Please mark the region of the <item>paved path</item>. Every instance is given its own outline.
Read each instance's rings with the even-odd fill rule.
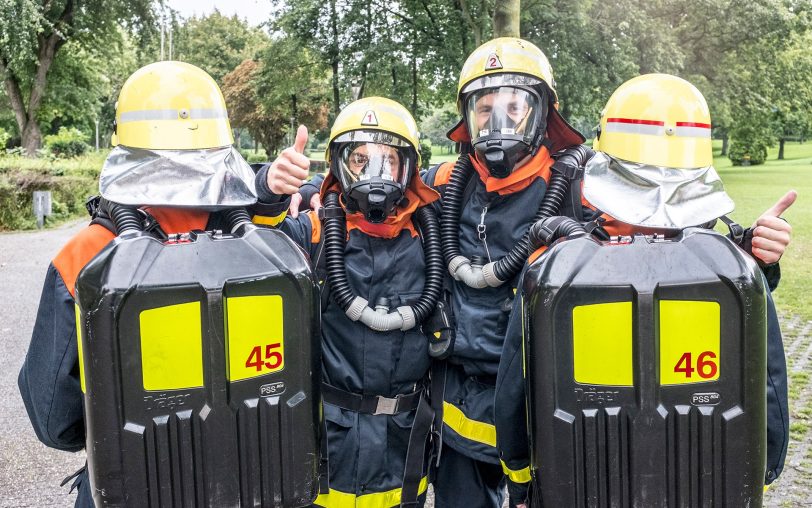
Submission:
[[[83,453],[71,454],[50,449],[39,443],[30,426],[17,389],[16,378],[27,349],[46,267],[61,246],[83,226],[83,221],[42,232],[0,234],[0,307],[3,311],[0,321],[0,507],[72,507],[75,498],[67,489],[58,487],[61,480],[84,463]],[[765,500],[765,507],[812,507],[812,322],[783,317],[782,325],[790,373],[790,408],[793,425],[787,462],[783,474],[770,490]],[[434,505],[430,494],[428,507]]]
[[[790,318],[782,316],[782,329],[788,366],[789,380],[791,433],[788,453],[782,474],[770,489],[765,499],[765,507],[808,507],[812,505],[812,321],[802,321],[796,317]]]
[[[62,479],[83,465],[85,455],[67,453],[47,448],[38,441],[31,427],[18,391],[16,379],[27,350],[43,281],[48,264],[64,243],[87,222],[77,222],[48,231],[7,234],[0,234],[0,366],[0,507],[73,507],[75,495],[68,495],[68,488],[58,488]]]

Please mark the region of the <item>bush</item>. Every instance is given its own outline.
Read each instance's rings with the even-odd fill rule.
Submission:
[[[728,156],[734,166],[740,166],[744,164],[749,160],[749,165],[759,165],[765,163],[767,156],[767,150],[770,144],[771,140],[764,135],[759,133],[756,129],[746,128],[742,128],[731,134],[731,139]]]
[[[8,142],[11,139],[12,135],[2,128],[0,128],[0,152],[4,151],[6,149]]]
[[[45,136],[44,141],[46,147],[55,157],[76,157],[82,155],[87,152],[90,147],[85,141],[86,137],[82,132],[75,128],[71,128],[61,127],[57,134]]]
[[[430,144],[424,142],[419,144],[419,148],[421,159],[421,169],[428,169],[430,166],[430,162],[432,155],[432,148]]]
[[[250,152],[248,153],[246,158],[247,162],[252,163],[261,163],[268,162],[268,158],[264,151],[261,151],[256,153]]]

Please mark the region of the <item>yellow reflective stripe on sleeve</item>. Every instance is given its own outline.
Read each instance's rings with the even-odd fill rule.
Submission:
[[[389,508],[401,505],[401,488],[398,488],[383,492],[358,495],[342,492],[332,489],[330,489],[328,494],[320,494],[315,501],[314,505],[326,508]],[[418,494],[421,495],[425,493],[428,485],[427,477],[423,477],[419,485]]]
[[[285,219],[287,215],[287,211],[285,211],[280,214],[276,216],[272,216],[254,215],[251,221],[255,224],[270,226],[275,226],[281,223]]]
[[[79,306],[75,304],[75,317],[77,337],[79,367],[79,369],[81,391],[86,394],[86,389],[84,369],[83,358],[82,329],[81,325],[80,312]]]
[[[470,419],[457,407],[449,403],[444,401],[443,406],[443,419],[444,423],[461,436],[472,441],[478,442],[492,447],[496,447],[496,433],[495,426],[490,424]]]
[[[529,466],[526,467],[519,470],[513,470],[508,467],[505,462],[500,460],[502,467],[503,471],[513,483],[527,483],[531,481],[531,475]]]

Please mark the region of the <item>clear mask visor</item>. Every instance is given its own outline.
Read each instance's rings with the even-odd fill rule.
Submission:
[[[482,89],[471,93],[466,102],[466,114],[467,124],[471,138],[475,142],[479,139],[498,132],[502,138],[511,137],[515,139],[521,139],[526,142],[531,142],[535,132],[540,105],[538,97],[529,91],[519,88],[504,86],[503,87]]]
[[[356,141],[345,143],[338,148],[338,171],[343,189],[348,189],[355,183],[369,180],[375,177],[379,177],[383,180],[399,184],[405,187],[408,183],[411,171],[415,164],[407,144],[398,142],[394,144],[358,141],[356,137]]]

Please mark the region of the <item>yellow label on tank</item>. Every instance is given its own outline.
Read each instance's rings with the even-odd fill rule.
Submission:
[[[203,386],[203,369],[201,315],[200,302],[190,302],[145,310],[140,313],[141,357],[144,389],[150,391],[184,389]]]
[[[717,302],[707,301],[661,300],[659,305],[660,315],[659,323],[660,329],[660,384],[665,385],[700,383],[718,379],[720,374],[720,306]]]
[[[86,390],[83,358],[82,330],[79,306],[75,304],[75,317],[77,337],[79,367],[79,369],[81,391],[85,394]]]
[[[284,337],[283,314],[283,298],[278,295],[265,295],[261,296],[230,297],[226,299],[226,318],[227,328],[226,347],[228,358],[228,380],[235,381],[256,377],[280,371],[284,368]]]
[[[633,386],[632,313],[632,302],[613,302],[578,306],[573,308],[573,339],[574,373],[575,381],[584,384],[627,386]]]

